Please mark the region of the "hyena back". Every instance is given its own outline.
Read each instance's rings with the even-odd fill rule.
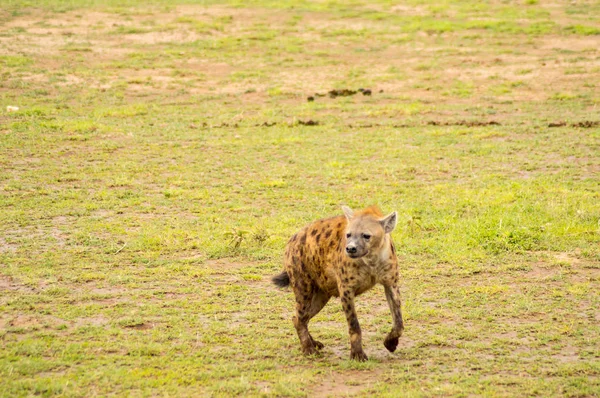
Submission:
[[[285,248],[284,271],[273,278],[273,282],[280,287],[291,286],[296,298],[296,315],[292,318],[301,343],[303,353],[310,355],[323,348],[323,344],[313,339],[308,330],[308,322],[322,309],[332,296],[341,298],[341,303],[347,319],[351,346],[351,358],[362,361],[368,359],[362,348],[361,331],[355,311],[354,298],[379,283],[384,286],[386,297],[392,314],[393,326],[391,331],[384,340],[385,347],[391,352],[395,350],[403,330],[400,296],[398,286],[398,265],[394,247],[390,234],[396,225],[397,217],[396,211],[384,217],[380,210],[374,206],[355,212],[343,205],[344,215],[316,221],[303,228],[291,238]]]

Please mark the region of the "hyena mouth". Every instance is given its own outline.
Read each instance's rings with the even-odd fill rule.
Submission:
[[[347,256],[353,259],[355,259],[360,258],[365,256],[368,252],[362,254],[356,253],[346,253]]]

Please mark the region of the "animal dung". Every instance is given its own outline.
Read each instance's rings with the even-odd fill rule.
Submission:
[[[312,96],[307,97],[307,102],[314,102],[315,98],[328,96],[333,99],[340,97],[346,97],[353,96],[361,92],[365,96],[372,96],[372,89],[359,88],[355,90],[345,88],[343,89],[332,89],[326,93],[328,94],[316,93]],[[381,89],[380,92],[384,92]]]

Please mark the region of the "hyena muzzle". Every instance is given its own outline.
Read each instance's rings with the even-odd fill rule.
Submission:
[[[322,309],[332,296],[340,298],[348,322],[352,359],[363,361],[368,359],[363,350],[361,332],[355,309],[354,298],[379,283],[384,286],[386,298],[390,308],[393,320],[393,327],[384,341],[384,346],[391,352],[395,351],[404,328],[401,310],[401,303],[398,285],[398,265],[394,245],[390,235],[397,222],[397,212],[384,216],[375,205],[356,212],[343,205],[344,215],[316,221],[303,228],[291,238],[285,248],[284,271],[273,278],[273,282],[280,287],[291,286],[296,298],[296,314],[292,318],[301,343],[303,353],[310,355],[323,348],[323,344],[313,339],[308,330],[308,322]]]

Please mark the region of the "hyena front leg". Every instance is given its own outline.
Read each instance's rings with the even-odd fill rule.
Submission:
[[[360,327],[355,309],[354,300],[354,294],[353,290],[341,288],[341,294],[340,295],[344,312],[348,323],[351,348],[351,359],[362,361],[368,360],[367,356],[364,352],[362,346],[362,336]]]
[[[385,339],[384,341],[384,345],[388,351],[393,352],[396,350],[398,343],[398,338],[401,336],[404,329],[401,308],[401,300],[399,290],[396,284],[392,284],[388,285],[384,285],[386,297],[388,303],[391,311],[393,322],[393,326],[391,331]]]

